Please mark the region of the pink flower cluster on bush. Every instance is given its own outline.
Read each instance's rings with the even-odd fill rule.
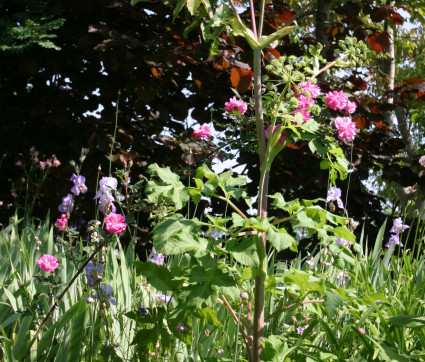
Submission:
[[[356,103],[354,102],[349,101],[348,97],[344,94],[342,90],[340,91],[332,91],[327,93],[325,97],[325,101],[327,106],[333,110],[338,111],[336,110],[341,111],[345,110],[346,111],[350,114],[354,113],[356,109]]]
[[[352,120],[348,117],[337,117],[335,120],[335,125],[337,129],[338,137],[341,141],[348,142],[354,140],[356,133],[355,129],[356,127],[356,123],[351,121]]]
[[[53,271],[58,267],[57,258],[53,256],[46,254],[44,254],[40,259],[36,261],[40,268],[45,271],[49,272]]]
[[[225,109],[230,115],[241,116],[245,114],[248,108],[246,104],[241,100],[237,99],[234,95],[229,101],[225,103]]]
[[[56,220],[55,226],[57,226],[60,232],[61,231],[62,231],[68,227],[68,221],[67,216],[66,214],[62,214],[60,218]]]
[[[301,113],[303,117],[303,125],[308,119],[312,118],[308,110],[309,106],[314,104],[314,99],[317,98],[320,93],[320,87],[310,82],[300,82],[299,85],[301,88],[303,93],[310,93],[311,98],[307,97],[306,95],[302,94],[298,97],[298,107],[295,114]]]
[[[193,133],[193,136],[197,139],[210,137],[212,134],[210,126],[206,125],[205,126],[201,126],[196,129]]]
[[[114,234],[120,234],[125,231],[127,225],[125,222],[125,218],[121,214],[109,213],[105,218],[105,228],[109,233]]]

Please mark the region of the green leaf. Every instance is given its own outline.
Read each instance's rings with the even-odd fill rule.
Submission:
[[[208,307],[205,308],[196,310],[193,314],[199,318],[201,318],[208,324],[210,324],[219,327],[223,326],[222,325],[218,319],[216,310]]]
[[[258,266],[259,262],[258,253],[257,255],[255,241],[253,237],[246,237],[240,242],[237,240],[232,240],[226,243],[226,250],[231,253],[235,260],[241,264],[245,266]]]
[[[153,231],[153,243],[157,251],[167,255],[175,255],[194,250],[198,251],[201,250],[206,250],[208,243],[206,239],[198,237],[197,233],[201,230],[199,224],[193,219],[189,220],[184,218],[180,215],[175,215],[174,217],[170,217],[156,225]]]
[[[256,40],[254,35],[252,31],[243,24],[239,17],[235,17],[231,20],[230,25],[232,26],[233,30],[233,34],[235,35],[244,37],[253,50],[258,50],[262,49],[262,48],[258,41]]]
[[[33,317],[31,316],[25,316],[22,320],[15,342],[12,352],[16,360],[21,360],[24,356],[26,350],[29,344],[30,339],[29,341],[30,334],[29,332],[31,324]]]
[[[166,293],[172,291],[176,291],[181,282],[173,281],[173,274],[168,270],[166,266],[162,265],[158,265],[153,263],[147,262],[135,261],[133,264],[137,272],[144,276],[148,280],[151,285],[159,291]]]
[[[285,229],[280,228],[277,232],[274,227],[270,225],[267,231],[266,236],[267,241],[279,252],[285,250],[289,248],[294,251],[297,251],[297,243],[295,239],[291,235],[287,233]]]
[[[153,164],[148,167],[147,173],[151,175],[155,174],[161,179],[162,183],[157,181],[150,180],[147,184],[146,191],[149,203],[159,203],[164,200],[169,203],[174,203],[176,210],[183,208],[190,197],[189,191],[180,180],[178,175],[174,174],[169,167],[165,168],[160,168],[157,164]]]
[[[338,308],[343,306],[343,301],[341,296],[332,292],[328,291],[325,292],[326,296],[325,301],[323,304],[329,318],[332,318],[337,314]]]
[[[288,26],[280,29],[271,34],[266,37],[261,37],[258,42],[259,42],[260,49],[263,49],[267,47],[273,42],[287,35],[293,31],[296,27],[295,25],[293,26]]]
[[[86,324],[88,318],[88,314],[86,313],[87,309],[87,303],[81,303],[75,315],[72,323],[70,340],[69,344],[68,361],[79,361],[82,349],[81,348],[83,339],[85,335],[84,332]]]
[[[187,8],[191,14],[191,15],[195,15],[194,14],[198,8],[201,3],[201,0],[187,0]]]
[[[425,326],[425,316],[421,315],[398,315],[389,318],[390,322],[394,325],[398,327],[419,328],[421,328]]]

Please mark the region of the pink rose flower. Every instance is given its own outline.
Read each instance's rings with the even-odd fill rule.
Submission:
[[[125,217],[119,214],[111,213],[105,217],[105,228],[109,233],[114,234],[119,234],[125,231],[127,225],[125,222]]]
[[[194,137],[198,139],[203,138],[210,137],[212,133],[211,130],[210,126],[206,125],[205,126],[201,126],[194,131],[193,133]]]
[[[311,83],[312,82],[300,82],[299,85],[302,89],[302,92],[306,92],[310,93],[310,94],[313,99],[316,98],[317,98],[321,91],[319,86]]]
[[[355,129],[356,127],[356,123],[351,121],[352,120],[348,117],[337,117],[335,120],[335,125],[337,129],[339,139],[345,142],[348,142],[354,140],[356,133]]]
[[[60,231],[61,231],[67,228],[67,224],[68,220],[67,219],[66,214],[62,214],[60,218],[56,220],[55,226],[57,226],[59,230]]]
[[[310,105],[314,104],[314,100],[309,98],[304,95],[300,95],[298,98],[298,109],[302,110],[306,110]]]
[[[49,272],[53,271],[58,267],[57,258],[53,256],[46,254],[44,254],[38,261],[37,259],[37,264],[39,265],[42,270]]]
[[[341,110],[345,109],[346,106],[348,101],[348,96],[344,95],[342,90],[338,92],[334,91],[328,92],[325,97],[325,101],[327,106],[333,110]]]
[[[352,102],[348,100],[346,105],[344,109],[350,114],[353,114],[356,110],[356,103],[354,102]]]
[[[247,106],[243,101],[238,99],[234,96],[229,100],[230,101],[225,103],[225,109],[229,114],[233,115],[240,116],[244,115],[247,110]]]
[[[282,132],[279,140],[276,144],[276,146],[282,146],[285,141],[286,141],[286,133],[284,132]],[[268,140],[270,136],[271,127],[270,125],[265,132],[265,136]],[[279,129],[280,125],[277,125],[274,127],[273,134]]]

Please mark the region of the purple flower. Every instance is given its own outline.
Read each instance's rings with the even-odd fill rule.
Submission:
[[[350,244],[348,243],[350,242],[342,238],[338,238],[335,242],[337,245],[344,246],[348,248],[349,248]]]
[[[90,298],[94,299],[98,299],[101,301],[106,301],[113,305],[118,305],[118,304],[112,297],[113,288],[111,286],[107,285],[106,286],[102,286],[96,294],[91,296],[85,299],[89,304],[90,302]]]
[[[74,185],[71,189],[71,191],[74,195],[78,195],[81,193],[83,194],[87,192],[87,188],[85,184],[85,177],[83,176],[76,176],[74,173],[71,177],[71,181],[75,184]]]
[[[68,195],[62,198],[62,202],[59,206],[58,208],[59,212],[64,213],[73,211],[74,207],[73,195],[72,194],[68,194]]]
[[[403,247],[403,245],[400,241],[399,239],[399,235],[395,234],[390,237],[389,242],[384,246],[387,248],[394,244],[394,245],[398,245],[402,247]]]
[[[156,248],[152,247],[152,250],[148,257],[148,261],[158,265],[160,265],[164,264],[164,261],[165,257],[160,253],[158,254],[155,249]]]
[[[89,263],[85,268],[87,280],[87,285],[94,287],[94,286],[100,282],[103,278],[102,274],[104,270],[104,268],[103,264],[101,264]]]
[[[401,217],[398,217],[400,218],[396,218],[393,222],[393,225],[390,231],[390,232],[398,235],[404,231],[409,228],[409,226],[403,224],[403,221]]]
[[[315,266],[314,265],[314,261],[312,260],[307,260],[306,263],[307,264],[311,267]]]
[[[116,199],[119,201],[125,200],[123,196],[116,192],[117,186],[117,179],[110,177],[103,177],[99,182],[99,188],[94,198],[95,199],[99,199],[99,210],[105,214],[109,212],[116,213],[116,209],[113,203]]]
[[[224,354],[224,349],[219,349],[217,352],[218,355],[220,355]]]
[[[158,302],[156,303],[161,303],[163,302],[167,303],[174,300],[171,296],[166,296],[163,294],[157,293],[159,294],[155,294],[151,296],[152,300]]]
[[[297,332],[297,333],[302,334],[304,332],[305,328],[303,328],[300,326],[296,328]]]
[[[343,203],[340,197],[341,197],[341,191],[339,188],[335,187],[331,187],[328,191],[328,195],[326,199],[326,202],[336,201],[339,208],[343,209],[344,207]]]
[[[138,309],[139,314],[143,317],[147,315],[149,312],[148,308],[146,308],[142,306],[141,305]]]

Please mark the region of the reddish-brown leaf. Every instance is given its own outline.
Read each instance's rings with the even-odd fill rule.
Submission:
[[[375,32],[368,36],[368,42],[371,48],[372,49],[379,53],[380,52],[382,52],[388,48],[389,44],[389,36],[387,32]]]
[[[366,41],[368,35],[366,31],[366,30],[361,27],[357,27],[355,31],[354,32],[354,36],[360,41]]]
[[[159,70],[158,72],[158,69],[154,67],[150,68],[152,75],[157,78],[161,77],[161,74]]]
[[[266,48],[266,52],[267,51],[264,57],[264,58],[267,62],[271,62],[274,59],[279,59],[281,55],[280,54],[278,50],[271,48]]]
[[[231,83],[234,88],[240,93],[243,93],[251,89],[252,77],[250,71],[246,69],[233,67],[231,70],[230,77]]]
[[[289,143],[287,146],[287,148],[293,149],[296,150],[300,149],[300,147],[293,143]]]
[[[281,10],[281,11],[278,15],[281,22],[281,23],[285,23],[292,19],[292,18],[295,14],[295,12],[293,10],[286,7],[282,7]]]
[[[399,5],[398,7],[403,9],[409,13],[411,13],[411,9],[403,5]]]
[[[353,75],[352,75],[348,78],[348,82],[349,81],[355,86],[357,90],[366,90],[367,88],[367,82],[361,78]]]
[[[230,67],[230,63],[224,58],[226,57],[221,56],[218,60],[218,61],[213,64],[215,68],[222,71],[228,69]]]
[[[363,130],[369,127],[370,123],[371,122],[364,117],[362,116],[357,116],[353,118],[353,120],[356,124],[356,127],[360,129],[361,130]]]
[[[406,79],[402,79],[401,81],[406,84],[418,84],[425,83],[425,80],[422,78],[404,78]]]
[[[401,15],[392,9],[389,16],[390,20],[396,25],[402,25],[404,20],[403,19]]]
[[[374,122],[374,124],[377,128],[382,129],[387,131],[388,130],[389,130],[388,126],[382,121],[378,121],[380,122]]]
[[[338,34],[339,30],[339,28],[337,26],[331,25],[329,26],[328,27],[324,29],[324,33],[328,35],[332,35],[334,37]]]
[[[380,22],[384,20],[388,17],[389,11],[388,6],[377,6],[379,7],[374,7],[370,15],[372,21],[375,22]]]

